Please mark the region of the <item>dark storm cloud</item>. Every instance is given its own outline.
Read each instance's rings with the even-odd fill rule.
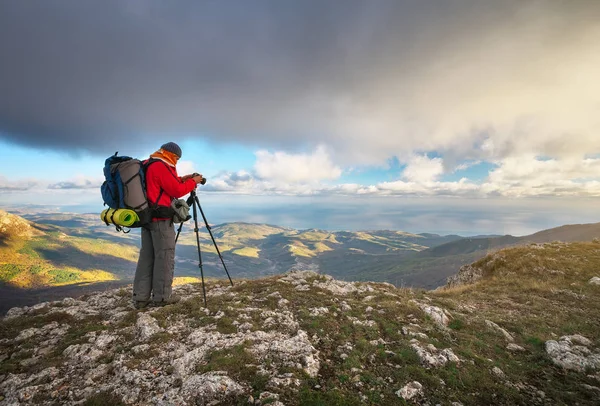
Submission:
[[[377,101],[391,84],[407,88],[428,59],[421,56],[434,54],[456,38],[476,38],[480,28],[513,18],[521,1],[486,2],[453,0],[444,2],[335,0],[321,1],[162,1],[122,0],[84,1],[3,1],[0,6],[0,138],[30,146],[109,153],[126,139],[132,150],[138,145],[154,145],[172,134],[212,137],[220,141],[242,141],[277,146],[334,139],[334,127],[347,118],[339,113],[349,104]],[[538,2],[542,5],[561,2]]]

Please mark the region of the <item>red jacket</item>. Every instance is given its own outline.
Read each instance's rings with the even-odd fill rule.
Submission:
[[[170,207],[171,201],[175,198],[181,198],[196,188],[196,183],[193,179],[181,180],[177,173],[176,168],[169,165],[162,161],[158,160],[149,165],[146,172],[146,190],[148,202],[152,206],[156,205]],[[157,201],[160,194],[160,199]]]

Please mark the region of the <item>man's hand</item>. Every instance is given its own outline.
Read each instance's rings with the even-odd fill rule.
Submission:
[[[194,175],[192,174],[188,174],[190,175],[186,175],[182,177],[181,176],[181,181],[184,182],[189,179],[193,178]]]
[[[200,184],[203,180],[204,179],[202,175],[200,174],[194,174],[193,176],[193,180],[197,183],[195,184]]]

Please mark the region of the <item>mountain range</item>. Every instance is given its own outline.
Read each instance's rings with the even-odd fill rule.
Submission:
[[[487,236],[463,238],[457,235],[415,234],[398,231],[383,230],[352,232],[345,231],[333,232],[315,229],[300,230],[264,224],[228,223],[211,226],[212,231],[231,277],[235,279],[250,279],[284,273],[291,269],[311,270],[330,275],[340,280],[389,282],[397,286],[432,289],[444,285],[448,277],[456,273],[461,266],[475,261],[490,252],[507,246],[555,241],[589,241],[600,236],[600,224],[568,225],[522,237],[506,236]],[[107,226],[94,214],[10,213],[0,212],[0,312],[4,312],[14,305],[22,305],[131,283],[135,269],[139,247],[139,229],[127,234],[117,233],[112,226]],[[198,253],[193,225],[189,222],[183,225],[176,251],[176,275],[182,278],[179,282],[197,281],[200,275]],[[222,278],[226,276],[209,234],[204,227],[199,232],[203,270],[207,278]]]

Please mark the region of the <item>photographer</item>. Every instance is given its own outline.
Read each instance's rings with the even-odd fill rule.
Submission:
[[[174,271],[175,243],[175,232],[172,220],[172,214],[171,203],[173,199],[182,197],[196,188],[198,183],[202,184],[206,182],[202,175],[195,174],[178,177],[176,165],[182,154],[181,148],[175,142],[167,142],[144,163],[146,170],[146,189],[147,199],[154,212],[153,220],[149,228],[142,228],[141,235],[141,248],[133,285],[133,301],[136,308],[140,309],[149,305],[156,306],[162,306],[178,302],[181,298],[171,294]]]

